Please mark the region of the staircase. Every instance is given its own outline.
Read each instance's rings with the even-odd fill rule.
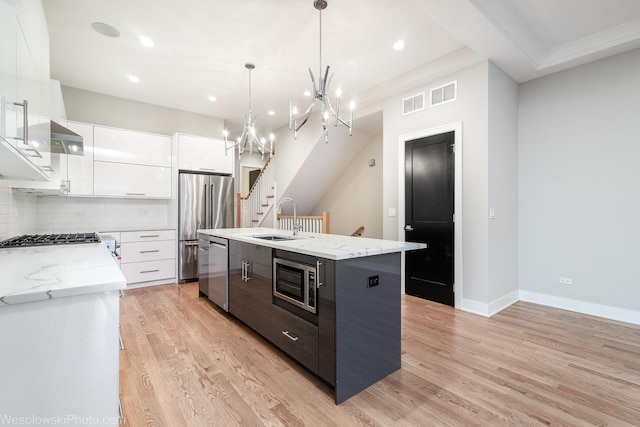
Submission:
[[[241,227],[259,227],[263,225],[264,220],[276,201],[275,192],[275,184],[274,173],[275,165],[274,158],[270,157],[262,169],[258,177],[251,188],[247,197],[241,199],[241,208],[244,215],[241,216]]]

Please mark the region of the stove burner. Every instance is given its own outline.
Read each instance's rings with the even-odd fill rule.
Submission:
[[[44,246],[49,245],[71,244],[86,243],[98,243],[101,241],[99,237],[96,233],[71,233],[67,234],[55,234],[33,235],[23,235],[8,239],[0,242],[0,248],[15,247]]]

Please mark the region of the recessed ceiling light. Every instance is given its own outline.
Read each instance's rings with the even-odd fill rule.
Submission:
[[[100,22],[95,22],[90,25],[95,31],[104,36],[109,37],[115,38],[120,36],[120,32],[114,27],[108,24]]]
[[[311,96],[311,92],[308,90],[304,92],[304,96]]]
[[[211,95],[211,96],[208,97],[208,100],[211,102],[216,102],[217,100],[217,98],[216,97]]]
[[[139,39],[141,44],[146,47],[153,47],[154,45],[154,44],[153,40],[148,37],[144,36],[140,36]]]
[[[132,75],[128,75],[128,78],[130,82],[135,83],[137,83],[141,80],[136,76]]]
[[[393,49],[397,51],[402,50],[404,47],[404,42],[403,40],[399,40],[395,42],[393,46]]]
[[[273,116],[275,115],[275,111],[271,110],[269,110],[268,113],[268,115]]]

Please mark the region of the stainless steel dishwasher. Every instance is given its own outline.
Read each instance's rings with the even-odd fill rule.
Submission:
[[[211,236],[201,234],[199,240],[199,287],[200,293],[208,296],[208,298],[225,311],[228,311],[228,248],[227,239]]]

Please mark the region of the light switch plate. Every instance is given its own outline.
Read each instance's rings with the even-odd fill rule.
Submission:
[[[389,217],[396,217],[397,215],[396,208],[389,208],[389,209],[388,213]]]

